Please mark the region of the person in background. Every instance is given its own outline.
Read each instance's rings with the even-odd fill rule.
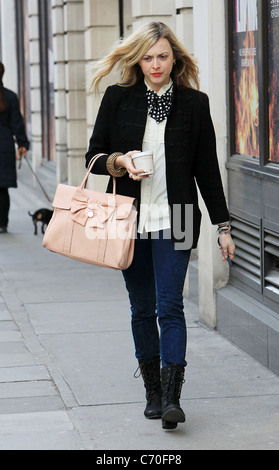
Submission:
[[[7,233],[9,218],[10,200],[8,188],[17,187],[16,161],[15,138],[18,148],[17,156],[22,155],[25,157],[29,148],[29,142],[26,135],[24,122],[20,111],[19,102],[16,94],[3,86],[3,77],[5,69],[3,63],[0,61],[0,233]]]
[[[216,223],[223,260],[233,259],[235,247],[230,234],[230,217],[224,195],[216,152],[216,140],[210,113],[208,96],[199,91],[198,69],[195,62],[168,26],[160,22],[152,22],[144,26],[113,48],[112,52],[99,62],[93,81],[94,89],[98,89],[99,82],[117,66],[121,71],[121,82],[107,88],[101,103],[86,157],[87,166],[95,154],[104,153],[94,164],[93,173],[117,177],[117,194],[137,198],[139,205],[138,231],[133,262],[123,273],[130,300],[132,316],[132,329],[135,346],[135,353],[145,385],[147,402],[144,414],[149,419],[162,418],[162,429],[175,429],[178,423],[185,422],[185,415],[180,405],[180,399],[186,364],[187,332],[183,304],[183,290],[191,249],[197,246],[200,228],[201,214],[198,206],[197,185],[206,204],[212,224]],[[152,176],[141,175],[142,170],[135,168],[132,157],[136,152],[153,150],[155,170]],[[189,205],[193,209],[189,218],[186,209]],[[110,178],[108,192],[112,192],[112,178]]]

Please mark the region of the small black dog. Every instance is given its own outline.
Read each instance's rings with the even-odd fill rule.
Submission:
[[[47,226],[51,219],[53,214],[53,211],[45,208],[43,208],[38,210],[32,215],[29,211],[28,213],[32,218],[34,225],[35,229],[34,231],[34,235],[37,235],[37,222],[41,222],[42,223],[41,230],[43,235],[45,232],[45,227]]]

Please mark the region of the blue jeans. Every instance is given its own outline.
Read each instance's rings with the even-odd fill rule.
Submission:
[[[186,366],[186,354],[187,334],[183,302],[183,289],[191,250],[175,250],[172,240],[163,236],[167,232],[161,231],[150,237],[143,239],[142,235],[135,241],[135,253],[133,263],[123,274],[130,299],[132,316],[132,328],[137,360],[147,360],[160,355],[163,367],[170,363],[180,364]],[[158,329],[157,318],[160,329],[160,335]]]

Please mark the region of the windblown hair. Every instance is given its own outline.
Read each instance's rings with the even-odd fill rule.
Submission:
[[[140,61],[151,47],[161,38],[166,38],[170,43],[176,63],[171,74],[174,82],[178,88],[182,88],[187,87],[199,89],[198,67],[196,61],[190,55],[176,37],[170,28],[165,24],[161,22],[152,22],[143,26],[125,40],[121,40],[116,43],[110,53],[96,64],[96,69],[91,86],[97,91],[100,81],[111,72],[116,65],[121,74],[121,79],[117,85],[128,87],[137,83],[143,78],[143,74],[139,64]]]

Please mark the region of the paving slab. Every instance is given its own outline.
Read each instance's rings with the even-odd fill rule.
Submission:
[[[0,415],[0,435],[5,434],[10,434],[14,433],[18,434],[26,432],[31,432],[36,433],[52,431],[66,431],[73,430],[73,425],[66,411],[51,411],[47,412],[6,414]]]
[[[13,342],[7,341],[9,342],[0,342],[0,368],[9,366],[10,367],[19,366],[34,365],[35,361],[32,355],[28,350],[25,345],[23,341],[11,341]]]
[[[6,307],[7,306],[3,307],[0,311],[0,322],[6,322],[13,319],[12,318],[12,317],[10,313]]]
[[[89,450],[84,444],[84,442],[77,431],[66,431],[62,430],[58,431],[52,429],[52,430],[45,432],[27,432],[25,431],[19,434],[15,432],[8,435],[1,435],[0,444],[0,450],[32,450],[32,451],[36,450],[40,451],[44,450],[49,451],[78,451]]]
[[[108,406],[88,407],[77,408],[73,410],[87,425],[86,431],[90,437],[95,450],[108,450],[113,449],[140,450],[144,449],[168,451],[207,450],[278,450],[279,442],[278,419],[278,406],[278,396],[255,397],[243,397],[211,398],[182,400],[182,404],[187,417],[186,423],[179,426],[176,431],[162,431],[160,420],[147,421],[144,417],[142,411],[144,405],[135,403],[129,404],[113,404]]]
[[[49,372],[45,366],[26,366],[24,367],[4,367],[0,368],[0,383],[15,382],[20,382],[44,380],[50,380],[51,378]]]
[[[101,300],[103,301],[71,302],[51,302],[26,304],[26,308],[32,325],[37,335],[43,334],[76,333],[106,331],[116,331],[125,329],[130,331],[130,310],[127,300]]]
[[[39,412],[45,412],[52,411],[65,410],[65,406],[62,400],[60,395],[58,393],[47,396],[46,395],[40,396],[36,395],[30,396],[26,396],[15,398],[11,397],[4,399],[2,398],[0,401],[0,414],[17,414]]]

